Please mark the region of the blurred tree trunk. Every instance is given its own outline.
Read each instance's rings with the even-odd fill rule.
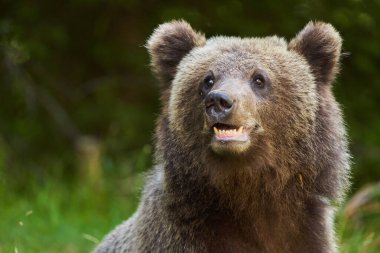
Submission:
[[[88,186],[97,191],[102,191],[103,189],[102,178],[101,153],[101,144],[95,138],[87,136],[81,136],[77,141],[77,152],[78,156],[79,168],[81,182],[83,182]]]

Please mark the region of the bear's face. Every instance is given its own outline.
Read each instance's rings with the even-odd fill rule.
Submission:
[[[170,129],[181,143],[190,147],[199,144],[218,155],[242,155],[253,152],[259,153],[264,146],[274,149],[289,147],[312,134],[319,101],[318,97],[323,87],[329,85],[337,71],[340,48],[340,37],[331,26],[323,23],[310,24],[294,39],[288,45],[285,40],[275,37],[242,39],[234,37],[215,37],[206,41],[204,36],[193,31],[187,23],[174,21],[160,26],[148,41],[148,48],[152,57],[152,67],[163,83],[164,109],[167,113]]]
[[[209,145],[212,151],[218,154],[241,154],[262,141],[269,142],[273,145],[280,139],[297,138],[309,131],[314,120],[316,104],[316,96],[315,83],[305,60],[295,53],[287,51],[286,42],[274,37],[261,39],[217,38],[211,39],[202,47],[197,48],[190,52],[179,64],[177,73],[172,83],[169,102],[169,118],[170,126],[185,143],[203,140],[204,145]]]

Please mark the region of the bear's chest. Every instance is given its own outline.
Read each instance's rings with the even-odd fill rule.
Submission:
[[[265,253],[288,252],[304,252],[303,250],[299,250],[295,239],[299,237],[299,229],[292,228],[289,224],[295,224],[295,221],[285,220],[282,223],[274,214],[270,220],[261,217],[255,221],[237,222],[231,219],[216,219],[209,222],[206,229],[208,232],[204,234],[204,244],[208,252],[231,253]]]
[[[252,233],[248,233],[240,228],[236,223],[229,221],[214,220],[209,223],[208,230],[209,230],[208,235],[204,238],[206,247],[208,252],[231,253],[235,253],[262,252],[257,244],[257,237]]]

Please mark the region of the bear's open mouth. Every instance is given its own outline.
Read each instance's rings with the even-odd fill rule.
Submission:
[[[214,132],[215,139],[218,141],[248,141],[249,129],[246,128],[242,126],[237,126],[220,123],[217,123],[212,126],[212,128]]]

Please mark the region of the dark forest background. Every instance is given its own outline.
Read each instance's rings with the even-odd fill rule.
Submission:
[[[0,8],[0,227],[7,228],[0,233],[0,252],[87,252],[109,230],[131,214],[136,207],[145,171],[152,165],[152,134],[159,109],[157,82],[150,72],[148,54],[143,44],[158,24],[175,19],[185,19],[197,30],[204,32],[209,37],[215,35],[252,36],[265,36],[275,34],[290,39],[310,20],[319,20],[332,23],[342,35],[345,55],[342,59],[342,71],[334,87],[335,94],[343,109],[348,130],[353,160],[352,187],[344,210],[337,220],[343,252],[376,252],[380,247],[380,218],[379,186],[375,183],[380,180],[380,34],[380,0],[349,0],[345,1],[309,0],[244,1],[228,0],[212,1],[102,0],[33,1],[1,0]],[[350,202],[358,192],[366,197]]]

